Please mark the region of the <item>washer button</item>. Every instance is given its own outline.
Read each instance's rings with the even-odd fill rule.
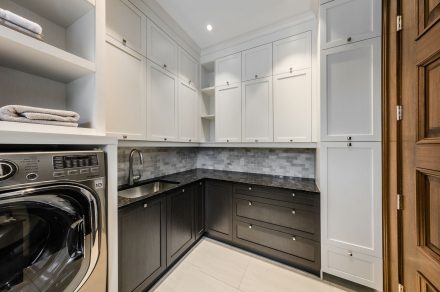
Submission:
[[[88,174],[89,173],[89,169],[81,169],[80,172],[80,174]]]
[[[66,173],[69,175],[77,175],[79,173],[78,170],[70,170]]]
[[[31,180],[32,181],[37,179],[38,178],[38,174],[34,173],[30,173],[26,175],[27,180]]]
[[[93,173],[98,173],[99,172],[99,168],[98,167],[94,167],[89,170]]]
[[[65,176],[65,172],[63,171],[57,171],[59,172],[54,172],[53,175],[53,177],[57,178],[58,177],[63,177]]]

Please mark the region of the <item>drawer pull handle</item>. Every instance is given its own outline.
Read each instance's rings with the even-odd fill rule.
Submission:
[[[296,241],[296,237],[294,236],[292,236],[292,240],[295,241]]]
[[[292,214],[295,215],[296,213],[296,211],[294,210],[292,210]]]
[[[186,192],[185,191],[185,189],[182,189],[182,193]]]
[[[251,191],[252,189],[252,187],[247,188]]]
[[[353,255],[353,253],[351,252],[347,252],[348,256],[352,257]]]
[[[252,202],[249,201],[248,204],[250,206],[252,206]]]
[[[252,229],[252,225],[249,225],[249,229]]]
[[[292,197],[295,197],[295,193],[292,193]]]
[[[142,206],[144,206],[144,208],[148,208],[148,204],[146,203]]]

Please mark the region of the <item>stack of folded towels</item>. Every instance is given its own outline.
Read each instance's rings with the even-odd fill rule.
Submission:
[[[14,29],[20,32],[25,33],[34,37],[41,39],[42,37],[42,27],[38,24],[20,16],[12,12],[0,8],[0,23],[4,25]]]
[[[0,120],[5,121],[15,122],[32,123],[62,126],[74,127],[78,127],[78,123],[80,116],[78,113],[70,111],[59,110],[42,108],[32,107],[20,105],[8,105],[0,108]]]

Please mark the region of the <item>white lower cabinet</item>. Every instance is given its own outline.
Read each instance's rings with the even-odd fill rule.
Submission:
[[[198,141],[198,135],[199,105],[199,95],[198,91],[194,88],[188,85],[186,81],[179,81],[178,97],[178,119],[179,137],[179,141],[186,142],[194,142]]]
[[[106,43],[106,87],[106,102],[105,106],[106,112],[106,132],[110,135],[116,136],[120,139],[135,140],[142,140],[146,138],[146,58],[128,49],[117,42],[109,39]]]
[[[241,135],[242,137],[241,129],[242,115],[241,84],[239,83],[234,85],[217,87],[215,95],[215,138],[216,142],[241,142]]]
[[[242,86],[242,107],[243,111],[242,116],[242,135],[243,133],[242,142],[273,142],[273,130],[272,87],[272,77],[252,81],[244,82]]]
[[[382,286],[382,278],[377,276],[382,260],[382,204],[381,181],[381,142],[327,142],[321,144],[321,197],[322,243],[325,248],[322,255],[322,271],[331,274],[380,290]]]
[[[147,139],[153,141],[178,141],[177,115],[177,95],[178,81],[175,75],[172,74],[153,63],[149,61],[147,63]]]
[[[311,142],[312,138],[312,92],[311,69],[307,69],[279,75],[273,77],[274,130],[274,142]]]

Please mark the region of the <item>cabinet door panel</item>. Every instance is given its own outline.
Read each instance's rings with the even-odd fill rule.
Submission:
[[[311,32],[306,32],[301,34],[290,37],[273,43],[273,67],[274,75],[286,73],[311,67]]]
[[[167,198],[167,267],[181,256],[191,245],[195,241],[195,237],[193,231],[194,218],[193,199],[193,188],[190,186],[178,190],[169,194]]]
[[[347,139],[355,141],[381,141],[381,38],[375,38],[353,44],[322,51],[321,66],[321,124],[321,141],[346,141]]]
[[[232,183],[223,182],[219,181],[207,180],[205,184],[206,202],[206,230],[209,235],[225,240],[232,241],[232,210],[233,206],[232,189],[233,191]]]
[[[146,59],[140,55],[123,50],[121,45],[112,40],[106,42],[106,89],[106,132],[110,135],[115,135],[120,139],[143,140],[146,136]]]
[[[241,142],[241,127],[242,113],[241,109],[242,105],[241,96],[241,84],[235,84],[235,85],[216,88],[215,103],[215,114],[216,118],[215,125],[215,138],[217,142]]]
[[[321,42],[322,50],[333,47],[363,40],[381,35],[381,0],[336,0],[321,6]]]
[[[147,53],[148,59],[149,59],[172,74],[177,75],[177,65],[178,47],[176,43],[163,31],[148,19],[147,26],[147,32],[148,38],[147,47],[148,45]]]
[[[132,4],[125,0],[106,0],[106,20],[107,28],[105,32],[120,43],[128,47],[145,56],[146,56],[146,17],[136,8]]]
[[[198,112],[199,105],[198,100],[199,96],[197,90],[187,85],[188,84],[181,81],[180,80],[178,93],[179,97],[178,105],[179,109],[179,140],[185,142],[196,142],[198,139],[198,128],[199,110]]]
[[[322,220],[323,232],[323,243],[349,249],[373,256],[382,257],[381,214],[382,214],[381,201],[381,142],[352,142],[350,147],[346,142],[330,142],[322,144],[322,168],[321,185],[323,212]]]
[[[275,142],[311,142],[312,114],[311,69],[298,71],[281,75],[274,76],[274,138]]]
[[[177,82],[176,77],[170,74],[156,65],[148,61],[147,64],[147,89],[147,119],[148,139],[163,141],[176,141],[178,135],[176,119],[177,115],[176,93],[177,89]]]
[[[179,48],[179,76],[180,80],[184,82],[184,83],[197,89],[199,88],[199,64],[186,52],[181,48]]]
[[[132,291],[136,288],[140,290],[144,289],[150,285],[166,268],[166,255],[165,251],[166,239],[166,209],[165,200],[162,199],[144,203],[128,207],[119,211],[119,292]]]
[[[242,80],[245,81],[261,78],[264,78],[272,75],[272,44],[268,44],[244,51],[242,57]]]
[[[205,191],[204,187],[205,187],[204,183],[202,181],[198,182],[195,188],[194,198],[195,214],[195,232],[196,240],[203,236],[203,235],[205,231]]]
[[[215,85],[218,86],[230,85],[241,82],[241,52],[236,54],[232,55],[216,60],[216,64]]]
[[[273,121],[272,98],[272,79],[270,76],[269,78],[261,79],[254,81],[249,81],[243,84],[242,94],[243,100],[243,118],[242,122],[243,142],[273,142]]]

